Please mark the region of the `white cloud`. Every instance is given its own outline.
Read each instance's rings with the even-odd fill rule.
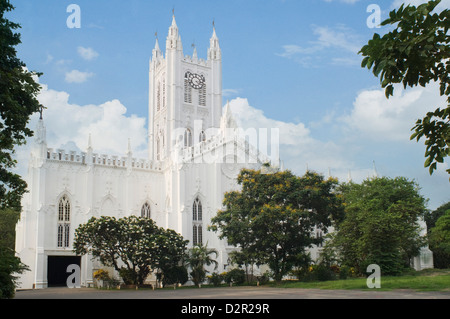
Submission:
[[[339,2],[347,3],[349,4],[353,4],[359,1],[360,0],[339,0]],[[326,2],[332,2],[335,0],[323,0]]]
[[[66,72],[65,77],[65,81],[69,83],[81,83],[85,82],[91,77],[95,74],[94,73],[88,72],[82,72],[78,70],[73,70],[69,72]]]
[[[223,89],[222,92],[222,96],[225,97],[234,96],[232,95],[240,94],[238,93],[242,90],[238,89]]]
[[[343,25],[339,25],[334,28],[316,26],[313,34],[318,35],[317,44],[321,49],[332,48],[336,48],[356,54],[360,49],[359,40],[353,31]]]
[[[286,168],[301,176],[307,168],[327,176],[329,172],[341,181],[347,181],[350,176],[353,181],[359,182],[374,175],[376,170],[378,176],[403,176],[417,181],[421,187],[424,196],[431,199],[430,208],[432,209],[449,200],[448,193],[448,175],[445,171],[448,167],[448,163],[438,165],[438,169],[431,177],[423,166],[424,160],[424,145],[409,139],[411,128],[418,118],[422,118],[427,111],[435,109],[445,101],[439,94],[437,85],[431,84],[426,88],[418,87],[404,91],[400,86],[394,91],[395,95],[387,100],[382,89],[366,90],[358,92],[349,115],[341,117],[337,111],[331,111],[325,114],[323,120],[319,122],[307,124],[300,122],[295,123],[276,120],[266,117],[263,111],[251,106],[247,99],[239,98],[233,99],[229,103],[237,124],[245,130],[249,128],[280,128],[280,158]],[[315,131],[320,132],[321,140],[315,136]]]
[[[230,101],[230,106],[239,127],[244,129],[253,128],[259,129],[260,128],[278,128],[280,131],[280,144],[285,145],[294,145],[299,143],[299,141],[303,142],[308,141],[310,132],[303,123],[298,123],[296,124],[279,121],[268,118],[264,115],[263,111],[250,106],[247,99],[241,98],[237,98]]]
[[[126,153],[128,142],[128,138],[130,138],[134,152],[133,156],[139,157],[146,154],[147,146],[146,139],[147,131],[145,127],[146,123],[146,119],[132,115],[126,115],[127,109],[119,100],[115,99],[104,103],[100,105],[80,105],[69,103],[69,94],[65,92],[49,89],[47,85],[43,84],[38,99],[46,108],[43,113],[47,134],[47,143],[50,148],[58,148],[62,146],[75,146],[82,150],[86,150],[90,133],[94,151],[100,153],[122,155]],[[29,127],[34,129],[37,119],[37,115],[35,115]]]
[[[407,5],[409,4],[417,7],[418,6],[420,5],[428,2],[428,0],[394,0],[391,6],[391,9],[397,9],[403,4]],[[440,4],[435,8],[435,11],[440,12],[443,10],[450,8],[450,0],[442,0]]]
[[[307,167],[327,176],[329,171],[342,181],[346,181],[350,172],[353,180],[359,182],[373,174],[372,160],[379,156],[385,161],[376,161],[379,175],[386,175],[386,171],[395,176],[404,176],[417,179],[426,196],[432,198],[434,207],[448,197],[448,175],[445,171],[449,164],[440,164],[437,171],[431,178],[423,167],[423,145],[409,141],[410,130],[416,119],[424,115],[427,110],[434,109],[442,99],[439,95],[435,84],[425,88],[417,88],[406,91],[396,89],[394,98],[386,100],[383,90],[364,90],[357,95],[349,116],[341,116],[336,112],[328,112],[321,123],[306,124],[301,122],[287,122],[269,118],[262,111],[250,105],[247,99],[237,98],[230,101],[230,106],[238,125],[244,129],[253,128],[278,128],[280,135],[280,156],[285,168],[292,170],[295,174],[303,175]],[[61,148],[86,151],[89,133],[95,153],[124,156],[130,138],[134,158],[147,158],[147,139],[146,118],[127,114],[127,109],[121,102],[115,99],[98,105],[78,105],[70,102],[69,93],[49,89],[47,85],[42,85],[42,90],[38,97],[39,101],[48,108],[44,112],[44,121],[46,126],[48,147],[55,149]],[[16,171],[25,177],[31,140],[28,144],[17,149],[16,157],[19,163]],[[344,139],[338,134],[326,133],[326,128],[337,127],[351,135],[351,139]],[[411,152],[402,153],[410,147],[420,151],[415,159],[407,157]],[[32,118],[29,127],[34,129],[38,118],[36,113]],[[316,129],[324,131],[320,140],[313,135]],[[394,147],[396,154],[391,154]]]
[[[323,142],[312,137],[310,129],[303,123],[298,123],[286,122],[267,118],[262,111],[249,105],[248,100],[243,98],[237,98],[230,101],[230,106],[238,126],[246,130],[250,128],[260,129],[265,127],[270,133],[270,129],[275,128],[279,129],[279,147],[280,157],[285,167],[290,169],[297,174],[304,174],[307,167],[320,173],[327,174],[329,168],[333,173],[335,177],[338,172],[343,177],[347,175],[348,170],[353,164],[344,159],[342,149],[340,146],[331,141]]]
[[[51,55],[47,53],[47,57],[45,62],[43,63],[47,64],[51,63],[53,60],[55,58]]]
[[[96,51],[91,48],[85,48],[81,46],[77,49],[79,55],[84,59],[89,61],[94,59],[98,57],[99,55]]]
[[[147,158],[147,132],[145,118],[127,114],[127,108],[115,99],[99,105],[78,105],[69,102],[70,95],[66,92],[49,89],[47,85],[41,83],[42,89],[38,97],[39,102],[46,107],[43,113],[44,123],[46,127],[47,147],[55,149],[63,149],[67,151],[86,151],[90,133],[93,148],[95,153],[112,155],[125,156],[128,145],[128,139],[130,139],[134,158]],[[33,138],[29,138],[26,144],[17,148],[15,156],[18,162],[15,172],[26,178],[28,164]],[[28,127],[35,130],[39,116],[35,114],[31,117]]]
[[[439,95],[439,88],[437,84],[430,84],[426,88],[420,87],[404,90],[401,86],[397,86],[394,91],[394,96],[386,99],[384,90],[380,89],[361,91],[357,96],[354,102],[351,114],[339,118],[345,125],[345,129],[352,132],[350,134],[358,134],[359,138],[364,137],[372,140],[385,141],[402,141],[409,142],[409,137],[411,134],[411,129],[419,118],[423,118],[427,112],[436,109],[437,107],[445,105],[445,99]]]
[[[284,52],[280,53],[276,53],[276,55],[287,58],[292,59],[301,65],[306,67],[321,63],[320,61],[327,55],[332,54],[337,56],[330,58],[332,64],[347,65],[356,65],[360,63],[357,54],[361,47],[361,41],[354,31],[343,25],[338,25],[333,28],[326,26],[313,26],[313,33],[316,37],[316,40],[310,42],[308,46],[300,46],[296,44],[289,44],[282,46]]]

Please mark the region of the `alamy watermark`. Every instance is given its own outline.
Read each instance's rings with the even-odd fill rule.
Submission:
[[[379,5],[375,4],[370,4],[367,8],[367,13],[371,13],[367,19],[366,22],[367,26],[372,29],[373,28],[380,28],[381,26],[381,9]]]
[[[368,277],[366,281],[367,287],[371,289],[376,288],[381,288],[381,270],[379,265],[375,264],[372,264],[367,267],[366,271],[367,273],[371,273]]]
[[[66,23],[67,27],[71,29],[76,28],[81,28],[81,9],[79,5],[75,4],[71,4],[67,7],[66,11],[67,13],[71,13],[68,17],[66,21]]]
[[[173,130],[171,136],[171,141],[174,146],[176,151],[171,153],[171,158],[174,163],[181,163],[187,159],[197,164],[215,164],[219,163],[236,164],[247,164],[258,163],[262,157],[269,162],[274,167],[278,167],[280,158],[280,135],[279,128],[228,128],[222,129],[213,127],[203,130],[203,121],[195,119],[194,124],[193,132],[189,129],[184,127],[180,127]]]
[[[66,272],[70,274],[66,280],[66,284],[68,288],[81,288],[81,270],[79,265],[75,264],[72,264],[67,267]]]
[[[66,281],[67,288],[81,288],[81,270],[79,265],[75,264],[72,264],[67,267],[66,273],[70,273]],[[371,274],[367,278],[366,283],[367,287],[371,289],[376,288],[381,288],[381,270],[379,265],[375,264],[372,264],[367,267],[366,272]]]

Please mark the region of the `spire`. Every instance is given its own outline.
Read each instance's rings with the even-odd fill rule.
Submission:
[[[215,23],[213,20],[213,33],[211,38],[210,39],[210,47],[208,50],[208,58],[213,60],[217,60],[221,59],[221,52],[219,44],[219,40],[217,36],[215,27]]]
[[[155,34],[155,50],[160,50],[159,45],[158,39],[158,35],[156,31]]]
[[[225,113],[228,118],[229,114],[231,114],[230,106],[229,104],[229,100],[227,100],[227,102],[225,106]]]
[[[229,104],[229,101],[227,100],[220,122],[220,127],[226,137],[231,137],[232,132],[235,132],[238,126],[232,114],[231,108]]]
[[[173,14],[172,19],[172,23],[169,29],[169,37],[174,37],[176,40],[178,37],[178,28],[176,22],[174,13],[174,9],[172,10]]]
[[[214,19],[212,23],[213,27],[213,33],[212,38],[218,39],[217,38],[215,27],[215,23]]]
[[[192,44],[193,50],[193,54],[192,58],[194,62],[195,60],[195,63],[198,59],[198,56],[196,48],[194,43]]]
[[[86,160],[87,165],[92,166],[94,164],[93,161],[93,150],[91,137],[91,133],[89,133],[88,138],[88,144],[86,156],[85,162]]]
[[[174,12],[174,8],[173,10],[172,23],[170,27],[169,26],[169,31],[166,42],[166,50],[169,49],[182,49],[181,40],[176,22]]]
[[[92,151],[93,147],[92,149],[91,133],[89,133],[88,140],[88,151]]]
[[[129,137],[128,139],[127,154],[129,156],[133,155],[132,154],[131,145],[131,141]]]
[[[44,121],[42,117],[42,111],[40,117],[40,118],[38,121],[35,131],[35,143],[38,145],[46,145],[46,128],[44,124]]]
[[[162,52],[159,46],[159,40],[158,42],[157,32],[155,32],[155,38],[156,38],[155,42],[155,46],[152,52],[153,56],[153,59],[158,58],[162,56]]]
[[[228,128],[237,128],[237,125],[232,113],[230,105],[228,99],[225,107],[225,111],[223,116],[226,124],[227,129]]]
[[[37,161],[33,161],[36,166],[36,167],[40,167],[47,157],[47,153],[46,132],[46,128],[44,124],[44,122],[42,118],[40,118],[37,123],[36,128],[34,134],[34,141],[33,145],[31,149],[31,154]]]
[[[173,12],[173,17],[171,27],[173,28],[177,28],[176,20],[175,19],[174,10]]]
[[[45,107],[42,105],[41,104],[39,108],[40,118],[38,119],[43,120],[43,111]]]
[[[373,170],[374,178],[378,178],[378,175],[375,164],[375,161],[373,161]]]
[[[132,155],[131,144],[130,138],[128,138],[128,143],[126,155],[127,155],[126,162],[127,174],[129,175],[131,173],[133,165],[132,163],[133,161]]]

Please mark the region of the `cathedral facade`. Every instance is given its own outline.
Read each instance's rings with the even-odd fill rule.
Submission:
[[[236,177],[242,167],[258,169],[271,160],[237,134],[237,128],[228,105],[222,106],[222,55],[215,29],[212,34],[206,60],[198,58],[195,47],[192,56],[184,55],[180,34],[174,16],[166,40],[166,54],[161,51],[157,38],[149,66],[149,86],[148,159],[134,159],[130,145],[125,156],[114,156],[95,153],[90,140],[84,153],[48,148],[46,141],[45,125],[42,114],[35,131],[35,137],[30,156],[27,182],[30,190],[23,198],[23,209],[16,233],[16,251],[21,259],[31,270],[24,273],[19,280],[21,289],[36,289],[65,284],[67,276],[66,269],[68,264],[79,264],[81,271],[81,286],[90,286],[93,282],[93,271],[103,267],[89,256],[76,256],[72,250],[75,229],[92,217],[111,216],[118,218],[133,215],[150,217],[161,227],[173,229],[190,241],[189,245],[204,244],[218,251],[219,272],[226,270],[229,263],[228,253],[234,249],[218,238],[218,234],[207,230],[211,219],[222,206],[224,193],[238,188]]]
[[[208,231],[209,222],[222,207],[222,200],[226,192],[240,189],[235,179],[242,168],[260,169],[266,162],[276,168],[279,164],[279,157],[272,139],[270,157],[258,149],[268,149],[265,141],[260,135],[256,144],[254,139],[256,132],[243,132],[237,127],[228,104],[222,106],[222,54],[216,32],[213,27],[206,59],[200,59],[194,47],[192,56],[185,55],[176,21],[174,16],[166,40],[165,55],[161,50],[157,38],[149,64],[148,151],[148,158],[138,159],[134,157],[129,143],[127,152],[122,156],[95,153],[90,138],[85,152],[78,152],[51,148],[47,145],[45,124],[42,114],[35,130],[35,135],[30,155],[27,180],[29,192],[24,195],[22,203],[23,209],[16,230],[16,251],[22,262],[31,269],[19,277],[20,289],[36,289],[65,284],[69,275],[66,271],[68,265],[75,264],[80,266],[82,287],[94,284],[93,272],[104,267],[90,256],[76,256],[72,250],[75,230],[79,225],[87,222],[91,217],[110,216],[118,218],[134,215],[152,218],[158,226],[174,230],[190,241],[188,245],[202,244],[217,250],[218,273],[226,271],[230,264],[228,256],[235,248],[227,245],[226,240],[220,240],[217,233]],[[431,253],[427,248],[414,261],[414,266],[417,270],[432,267]],[[311,251],[312,258],[316,259],[320,250],[316,246]]]

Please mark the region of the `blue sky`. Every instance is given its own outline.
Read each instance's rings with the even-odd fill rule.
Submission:
[[[424,144],[409,141],[410,129],[417,119],[443,101],[434,86],[407,90],[397,89],[395,98],[386,101],[377,78],[360,66],[361,57],[356,52],[377,32],[383,34],[387,28],[369,28],[367,18],[373,13],[366,10],[371,3],[381,8],[381,20],[387,18],[388,12],[401,4],[398,0],[375,1],[353,0],[235,0],[228,1],[206,0],[173,1],[61,0],[21,0],[12,2],[17,7],[8,17],[21,25],[22,42],[17,53],[29,69],[45,73],[39,80],[44,88],[39,100],[48,107],[45,114],[49,147],[58,147],[72,140],[82,151],[86,146],[88,133],[92,134],[94,148],[106,152],[125,153],[127,137],[131,138],[135,155],[145,156],[148,103],[148,64],[155,41],[156,31],[163,51],[174,8],[185,54],[191,55],[194,42],[200,58],[205,58],[214,19],[222,51],[224,104],[228,99],[241,126],[272,126],[280,128],[280,153],[285,167],[301,175],[307,168],[346,180],[349,174],[357,182],[373,174],[373,161],[380,176],[405,176],[418,182],[432,209],[450,200],[450,186],[447,173],[448,162],[440,166],[432,177],[424,167]],[[79,5],[81,12],[81,28],[68,28],[66,22],[71,13],[65,10],[72,3]],[[18,151],[20,165],[25,166],[28,149]],[[449,0],[443,0],[443,6],[449,7]],[[413,4],[424,2],[416,0]]]

